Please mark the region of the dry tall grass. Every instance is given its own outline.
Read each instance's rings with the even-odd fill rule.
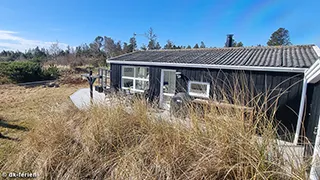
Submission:
[[[5,172],[19,171],[29,171],[38,173],[41,179],[185,179],[306,179],[306,168],[305,164],[296,165],[284,159],[280,148],[274,140],[276,134],[274,126],[269,121],[265,121],[264,116],[259,116],[255,124],[247,126],[244,121],[240,120],[241,112],[234,111],[221,114],[210,110],[205,118],[201,118],[196,114],[190,113],[190,119],[187,119],[189,126],[184,123],[173,123],[152,114],[153,109],[142,100],[136,100],[132,104],[122,103],[116,103],[118,105],[93,107],[86,111],[81,111],[71,106],[64,109],[54,108],[45,112],[45,116],[37,120],[37,124],[19,145],[19,151],[8,158],[6,163],[1,170]],[[259,123],[260,138],[257,138],[257,125]]]

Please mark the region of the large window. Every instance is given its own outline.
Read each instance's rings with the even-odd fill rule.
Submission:
[[[188,92],[190,96],[201,97],[205,98],[209,98],[210,87],[210,83],[205,82],[189,81],[188,86]]]
[[[142,92],[143,92],[149,88],[149,68],[145,67],[124,66],[123,66],[122,69],[122,89],[129,89],[133,91]]]

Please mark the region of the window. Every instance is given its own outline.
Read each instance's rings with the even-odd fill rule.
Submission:
[[[128,89],[139,92],[145,92],[143,91],[149,88],[149,68],[145,67],[124,66],[123,66],[122,69],[122,89]]]
[[[205,98],[209,98],[210,87],[210,83],[204,82],[189,81],[188,86],[188,91],[190,96],[201,97]]]

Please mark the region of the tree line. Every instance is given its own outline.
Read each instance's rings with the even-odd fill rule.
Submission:
[[[26,51],[24,53],[19,51],[9,51],[3,50],[0,54],[0,61],[32,60],[38,62],[51,62],[59,64],[71,65],[75,65],[91,64],[96,66],[100,65],[104,65],[105,59],[123,54],[132,52],[138,50],[147,50],[170,49],[187,49],[208,48],[202,40],[199,45],[197,42],[194,46],[188,45],[187,46],[181,45],[175,45],[173,41],[167,40],[163,48],[157,40],[157,36],[151,27],[147,32],[141,35],[148,39],[148,45],[143,44],[139,49],[137,45],[136,34],[134,33],[132,37],[126,42],[116,41],[110,37],[104,36],[98,36],[89,44],[83,44],[73,48],[69,46],[65,49],[61,49],[58,42],[52,44],[50,48],[46,49],[37,47]],[[284,28],[280,28],[273,33],[267,43],[268,46],[290,45],[289,31]],[[234,47],[244,47],[243,43],[241,41],[237,42],[234,39],[232,45]]]

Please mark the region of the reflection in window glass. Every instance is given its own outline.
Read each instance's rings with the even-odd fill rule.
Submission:
[[[205,84],[198,84],[192,83],[191,85],[190,92],[201,94],[206,94],[207,90],[207,85]]]
[[[144,90],[148,89],[148,81],[146,81],[136,80],[135,88],[139,90]]]
[[[189,82],[189,90],[188,88],[189,93],[191,96],[202,97],[206,97],[208,98],[209,96],[210,84],[205,82]]]
[[[164,76],[163,89],[163,93],[175,94],[173,93],[175,93],[175,89],[176,83],[175,85],[176,79],[175,71],[164,71]]]
[[[147,79],[149,75],[149,69],[145,67],[137,67],[136,70],[136,76],[134,77],[141,78]]]
[[[128,88],[133,88],[133,80],[131,79],[126,79],[124,78],[122,79],[123,87]]]
[[[134,77],[134,68],[132,67],[123,67],[123,72],[122,76],[133,77]]]

